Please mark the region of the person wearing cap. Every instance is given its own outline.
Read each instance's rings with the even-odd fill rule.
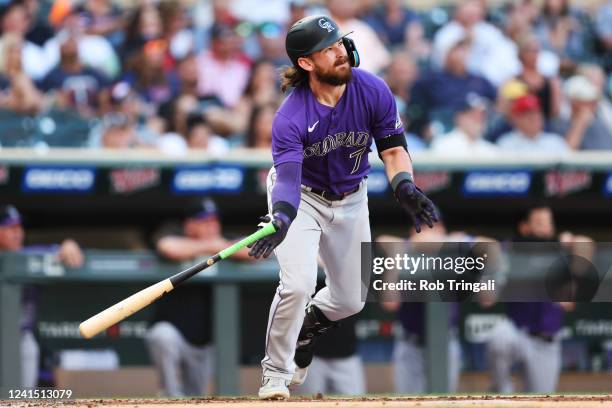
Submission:
[[[237,24],[215,22],[211,29],[211,45],[210,50],[203,50],[198,56],[198,90],[200,95],[216,95],[226,107],[234,107],[239,100],[247,84],[250,72],[251,62],[244,54],[241,49],[243,41],[237,30]]]
[[[61,263],[68,268],[77,268],[82,266],[84,262],[84,255],[78,244],[73,239],[66,239],[58,246],[24,246],[25,233],[22,223],[22,217],[18,210],[12,205],[2,204],[0,208],[0,252],[54,252]],[[20,319],[21,338],[20,342],[21,350],[21,387],[37,387],[39,372],[39,347],[34,335],[37,323],[37,311],[40,294],[40,289],[35,286],[27,286],[23,288],[21,301],[22,309],[22,315]]]
[[[172,397],[199,396],[206,392],[212,377],[214,350],[212,345],[211,294],[209,287],[195,285],[188,285],[175,288],[172,296],[163,297],[156,303],[152,324],[145,337],[146,343],[160,380],[164,395]],[[222,235],[222,229],[215,203],[209,199],[203,199],[184,219],[180,226],[168,224],[163,227],[155,234],[154,243],[157,252],[166,259],[177,262],[188,262],[202,256],[215,254],[233,243]],[[242,249],[231,257],[236,260],[251,261],[247,249]]]
[[[520,373],[523,378],[523,393],[555,393],[562,363],[561,331],[563,327],[563,314],[575,309],[575,303],[568,298],[556,298],[535,302],[508,302],[505,306],[508,318],[497,323],[491,333],[487,344],[486,353],[492,381],[492,391],[500,393],[513,393],[512,368],[518,363],[521,369]],[[528,255],[533,255],[533,248],[557,248],[561,253],[578,257],[591,262],[595,253],[593,241],[590,237],[566,231],[558,233],[551,208],[546,203],[538,202],[533,204],[522,213],[518,221],[515,235],[510,241],[519,244],[512,249],[516,252],[526,249]],[[551,300],[561,300],[556,303]],[[550,274],[550,268],[546,273]],[[486,306],[492,306],[493,302]]]
[[[552,126],[559,134],[564,134],[569,147],[574,150],[608,150],[612,149],[612,131],[598,115],[598,104],[601,97],[601,92],[589,79],[579,74],[568,79],[563,86],[565,96],[569,101],[571,109],[571,114],[569,118],[559,118],[553,122]]]
[[[513,101],[520,97],[529,94],[527,85],[522,81],[516,79],[512,79],[500,87],[495,105],[495,109],[490,111],[487,120],[488,124],[484,138],[492,143],[496,143],[499,138],[506,133],[510,132],[513,128],[510,122],[510,109]]]
[[[539,100],[536,95],[528,94],[513,101],[510,108],[510,122],[513,126],[513,130],[501,136],[497,143],[498,146],[504,150],[517,152],[555,154],[568,152],[569,148],[563,137],[557,134],[544,131],[544,119]]]
[[[392,360],[395,392],[401,394],[422,394],[428,391],[426,340],[426,304],[422,302],[401,301],[396,292],[386,291],[381,299],[381,306],[383,310],[396,314],[396,318],[399,324],[395,334]],[[406,250],[415,249],[416,245],[425,244],[425,249],[434,249],[428,244],[435,243],[451,242],[460,243],[488,243],[486,247],[491,257],[494,246],[498,245],[494,239],[484,236],[472,236],[463,232],[447,230],[443,218],[432,229],[426,230],[419,234],[411,227],[408,238],[389,235],[381,235],[376,238],[376,242],[380,244],[381,249],[390,249],[392,246],[384,246],[385,243],[406,243]],[[448,302],[449,312],[448,361],[448,385],[447,392],[457,392],[461,367],[461,347],[459,337],[459,304],[455,302]],[[386,275],[391,282],[397,282],[400,276]],[[419,254],[423,248],[418,250]]]
[[[463,102],[468,94],[472,93],[492,101],[496,99],[496,89],[486,78],[469,72],[467,62],[470,45],[469,40],[462,36],[456,38],[449,46],[444,56],[444,64],[441,70],[432,70],[421,75],[414,84],[411,90],[411,98],[408,104],[409,130],[427,139],[435,130],[429,125],[434,122],[442,122],[448,130],[452,125],[452,118],[453,108]]]
[[[496,154],[500,151],[496,145],[482,138],[486,124],[486,102],[475,94],[468,94],[465,101],[457,105],[455,109],[454,120],[455,127],[452,131],[444,135],[434,138],[431,148],[434,152],[446,155],[460,156],[475,155],[479,155],[483,156]]]

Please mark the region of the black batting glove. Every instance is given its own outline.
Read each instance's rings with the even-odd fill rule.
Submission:
[[[421,225],[424,223],[433,229],[433,224],[438,221],[438,216],[433,202],[410,180],[403,180],[396,188],[394,192],[397,200],[405,211],[410,215],[413,221],[415,229],[417,233],[421,233]]]
[[[262,258],[268,258],[272,252],[284,239],[291,223],[291,218],[282,212],[278,211],[271,216],[267,215],[259,218],[261,222],[267,223],[271,221],[275,228],[276,232],[260,239],[247,247],[251,248],[249,255],[257,259]]]

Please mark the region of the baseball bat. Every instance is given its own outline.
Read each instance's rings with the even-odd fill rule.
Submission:
[[[230,256],[239,250],[276,231],[274,225],[270,222],[258,224],[262,227],[254,233],[207,259],[162,281],[148,287],[136,293],[82,322],[79,327],[80,332],[83,337],[89,339],[147,306],[151,304],[175,288],[180,284],[206,268]]]

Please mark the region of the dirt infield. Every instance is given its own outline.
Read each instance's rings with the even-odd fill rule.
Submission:
[[[473,407],[478,408],[539,407],[580,408],[605,407],[612,407],[612,395],[593,395],[589,396],[573,395],[557,396],[472,396],[440,397],[368,397],[348,399],[344,398],[306,398],[300,397],[291,399],[287,401],[262,401],[252,398],[208,398],[186,399],[99,399],[58,401],[24,400],[16,401],[0,400],[0,407],[25,407],[29,408],[40,407],[91,408],[99,406],[105,408],[156,408],[167,407],[176,408],[200,406],[214,408],[228,406],[234,408],[350,408],[380,408],[384,407],[421,408]]]

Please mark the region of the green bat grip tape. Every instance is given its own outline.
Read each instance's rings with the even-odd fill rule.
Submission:
[[[219,252],[220,259],[225,259],[244,247],[249,245],[264,237],[274,233],[276,230],[273,224],[269,222],[262,228],[258,230],[254,233],[231,246]]]

